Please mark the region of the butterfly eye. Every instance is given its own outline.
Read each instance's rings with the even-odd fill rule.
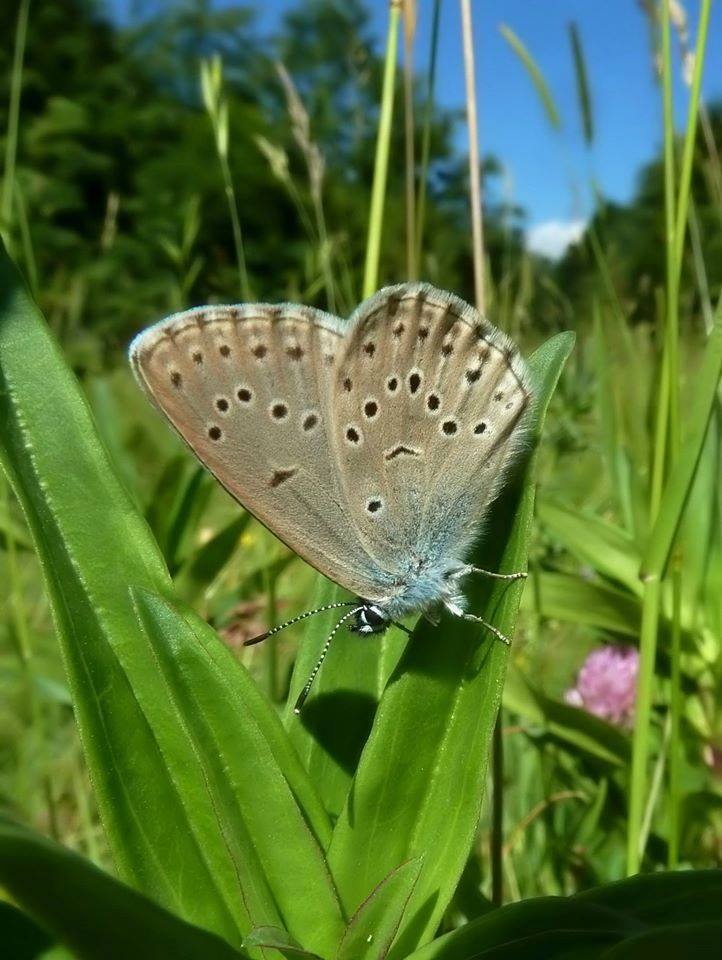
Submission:
[[[364,405],[364,412],[365,416],[369,419],[373,419],[377,415],[378,411],[378,405],[376,401],[370,398]]]
[[[368,500],[366,505],[366,509],[368,513],[372,514],[376,514],[380,512],[383,508],[384,504],[382,499],[376,497]]]
[[[440,399],[438,395],[434,393],[430,393],[427,399],[427,407],[429,411],[434,412],[438,410],[440,405]]]
[[[458,427],[457,423],[453,420],[448,420],[443,422],[442,426],[442,430],[445,435],[452,436],[457,433]]]
[[[219,412],[223,413],[227,412],[229,408],[229,404],[227,399],[223,397],[219,397],[216,401],[215,405]]]
[[[285,419],[288,413],[288,408],[285,403],[277,402],[271,406],[271,414],[274,419],[278,421]]]
[[[395,376],[391,376],[387,381],[386,387],[389,393],[395,393],[398,388],[398,378]]]
[[[252,398],[252,394],[250,390],[246,388],[238,388],[236,395],[239,401],[245,404],[250,402]]]

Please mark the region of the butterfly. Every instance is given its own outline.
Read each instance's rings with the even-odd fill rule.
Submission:
[[[349,606],[326,641],[320,657],[295,707],[299,712],[338,629],[346,623],[360,635],[379,634],[411,613],[428,613],[441,604],[454,614],[483,623],[498,638],[506,639],[494,626],[466,612],[460,581],[472,572],[506,580],[523,578],[524,572],[503,574],[480,570],[466,561],[487,512],[524,447],[533,401],[527,365],[512,341],[460,298],[424,283],[407,283],[382,289],[358,307],[347,322],[316,309],[288,303],[203,306],[175,314],[139,334],[130,346],[130,363],[141,386],[200,460],[236,500],[308,563],[359,598],[307,612],[249,642],[256,642],[321,610]]]

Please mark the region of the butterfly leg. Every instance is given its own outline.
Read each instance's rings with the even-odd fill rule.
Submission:
[[[502,642],[507,646],[511,646],[511,640],[494,626],[479,616],[465,612],[458,604],[447,601],[445,605],[452,614],[467,621],[478,623],[484,626],[494,637]]]
[[[480,574],[489,578],[494,579],[509,581],[519,580],[527,578],[527,571],[520,571],[506,574],[490,571],[474,566],[467,566],[464,571],[465,574],[472,573]]]

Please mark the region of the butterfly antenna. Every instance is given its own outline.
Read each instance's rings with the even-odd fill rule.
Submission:
[[[249,646],[259,643],[289,626],[294,624],[307,618],[326,611],[346,606],[354,606],[357,601],[343,601],[326,605],[304,613],[288,620],[262,634],[244,641],[243,646]]]
[[[294,714],[299,714],[308,696],[313,683],[322,665],[327,654],[334,636],[345,621],[364,608],[361,606],[357,606],[345,614],[337,623],[327,638],[325,642],[319,658],[310,674],[308,679],[297,700],[294,707]]]

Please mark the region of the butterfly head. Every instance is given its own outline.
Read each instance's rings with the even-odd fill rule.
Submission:
[[[387,628],[391,625],[391,619],[378,604],[371,603],[363,603],[356,611],[353,622],[350,628],[352,632],[362,635],[380,634],[385,632]]]

